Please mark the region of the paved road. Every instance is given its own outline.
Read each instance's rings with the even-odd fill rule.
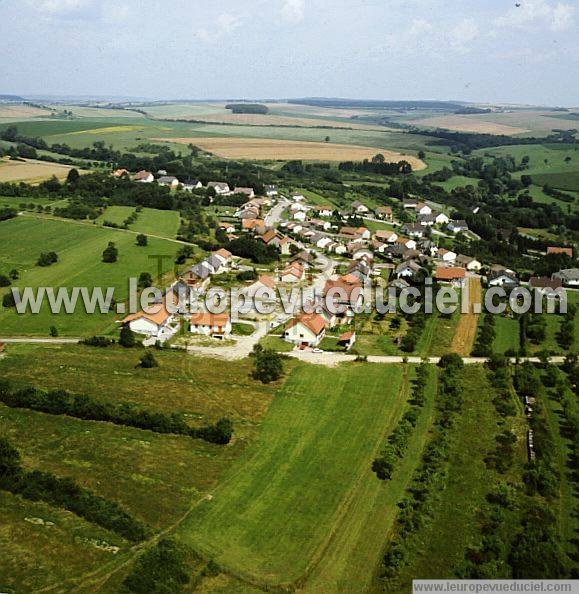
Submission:
[[[281,197],[279,201],[267,214],[264,220],[265,224],[269,227],[273,227],[281,221],[281,216],[284,210],[289,207],[290,203],[285,197]]]

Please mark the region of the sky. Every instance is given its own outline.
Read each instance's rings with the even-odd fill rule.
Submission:
[[[306,97],[333,97],[371,99],[428,99],[579,107],[579,0],[147,0],[0,0],[0,92],[26,95],[127,96],[157,99],[256,99]]]

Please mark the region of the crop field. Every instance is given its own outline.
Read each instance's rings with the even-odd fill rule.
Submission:
[[[472,350],[476,338],[478,321],[479,315],[472,312],[472,305],[475,303],[481,304],[482,300],[482,290],[480,281],[480,277],[472,277],[467,279],[468,285],[470,305],[469,306],[469,312],[460,314],[454,337],[451,346],[451,351],[457,353],[462,356],[469,356]]]
[[[376,148],[332,143],[291,141],[287,140],[243,138],[213,138],[191,137],[189,138],[162,138],[158,140],[188,144],[192,143],[207,151],[222,157],[235,159],[266,160],[287,160],[296,159],[311,160],[340,161],[369,159],[377,153]],[[424,163],[417,158],[391,151],[381,150],[387,161],[407,160],[416,169],[421,169],[425,167]]]
[[[10,250],[2,248],[0,256],[0,270],[5,274],[14,267],[20,272],[19,287],[115,287],[115,300],[121,301],[127,298],[129,276],[138,277],[140,272],[149,271],[156,278],[158,262],[149,256],[162,254],[169,257],[163,259],[163,271],[171,270],[178,244],[161,239],[149,238],[148,247],[135,246],[135,234],[93,225],[26,215],[0,223],[2,246],[10,246]],[[47,336],[49,327],[55,325],[61,335],[84,336],[114,328],[114,314],[87,314],[79,305],[73,314],[52,315],[45,303],[39,314],[17,314],[15,310],[2,308],[0,312],[0,321],[3,336],[26,335]],[[110,241],[114,241],[119,251],[119,259],[116,263],[106,264],[101,261],[102,252]],[[35,264],[40,252],[56,251],[60,261],[48,267],[39,267]],[[10,289],[4,288],[2,294]]]
[[[533,176],[533,181],[541,185],[548,185],[563,190],[575,192],[579,192],[579,171],[569,172],[546,173]]]
[[[484,120],[481,116],[459,115],[444,115],[410,121],[409,123],[423,127],[440,128],[462,132],[474,132],[484,134],[509,135],[518,135],[531,131],[527,129],[510,125],[501,124],[491,121]]]
[[[213,493],[213,498],[197,507],[181,526],[177,534],[195,548],[215,559],[219,565],[235,575],[266,584],[291,582],[301,577],[321,555],[331,535],[340,532],[342,517],[355,507],[354,498],[371,478],[369,468],[373,456],[385,435],[399,417],[407,392],[401,387],[402,369],[394,366],[364,365],[342,367],[331,370],[299,366],[292,372],[277,395],[263,423],[259,440],[250,448]]]
[[[99,495],[118,501],[132,514],[148,523],[155,532],[177,523],[189,509],[215,488],[224,473],[245,449],[248,441],[255,438],[258,426],[272,399],[274,389],[249,379],[249,362],[221,363],[223,374],[215,374],[213,360],[189,357],[170,351],[155,354],[161,365],[152,373],[134,367],[140,353],[115,347],[106,350],[77,346],[66,347],[11,345],[0,362],[0,375],[17,383],[78,391],[80,384],[83,391],[104,400],[128,401],[157,410],[180,411],[200,423],[228,415],[233,420],[235,437],[228,447],[219,446],[181,436],[165,435],[106,423],[92,422],[1,406],[3,434],[17,444],[29,469],[42,469],[63,477],[70,477]],[[135,553],[127,541],[72,514],[41,503],[30,502],[0,491],[0,543],[5,551],[0,558],[0,584],[5,592],[22,592],[57,586],[77,591],[86,578],[89,584],[123,565]],[[103,549],[103,544],[119,546],[117,554]],[[6,544],[15,542],[19,545],[5,550]]]
[[[0,104],[0,122],[12,121],[16,121],[41,117],[49,117],[53,112],[48,109],[40,108],[27,105],[22,105]]]
[[[19,161],[14,161],[0,160],[0,182],[26,182],[34,184],[50,178],[54,175],[60,179],[65,179],[71,167],[66,165],[33,160]]]

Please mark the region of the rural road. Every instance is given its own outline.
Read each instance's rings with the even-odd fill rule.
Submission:
[[[82,339],[78,338],[4,338],[0,337],[0,343],[4,343],[7,344],[11,343],[16,344],[74,344],[78,343]]]

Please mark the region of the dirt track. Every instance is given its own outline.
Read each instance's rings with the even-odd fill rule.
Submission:
[[[461,314],[451,346],[451,351],[455,352],[464,357],[470,355],[476,338],[479,314],[472,313],[472,307],[473,303],[481,304],[482,292],[480,281],[480,277],[468,277],[467,281],[469,284],[469,313]]]

